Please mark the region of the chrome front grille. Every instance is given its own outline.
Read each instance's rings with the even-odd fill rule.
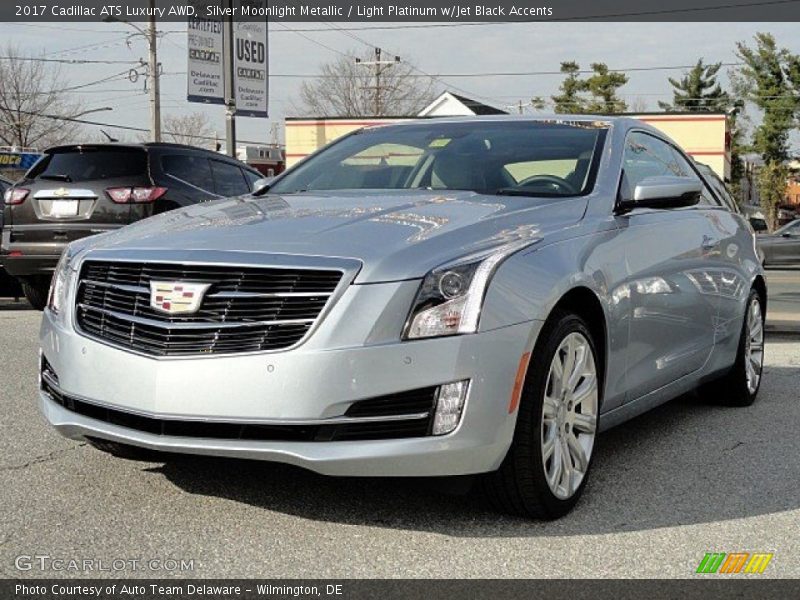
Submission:
[[[343,271],[332,269],[268,268],[213,265],[86,261],[81,268],[76,299],[76,318],[79,328],[88,335],[149,355],[166,356],[224,354],[285,349],[296,344],[306,336],[327,304],[343,277]],[[150,306],[150,281],[211,284],[198,311],[189,315],[170,315],[156,310]]]

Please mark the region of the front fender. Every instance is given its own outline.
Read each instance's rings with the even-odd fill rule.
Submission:
[[[480,330],[489,330],[531,320],[545,321],[560,299],[575,288],[587,288],[595,294],[601,303],[608,319],[612,310],[613,278],[624,279],[623,267],[625,258],[621,255],[617,261],[603,255],[603,264],[598,264],[599,256],[590,249],[597,246],[601,234],[593,236],[584,236],[546,245],[539,245],[512,256],[499,267],[490,284],[484,304],[480,326]],[[620,273],[608,273],[609,262],[620,264]]]

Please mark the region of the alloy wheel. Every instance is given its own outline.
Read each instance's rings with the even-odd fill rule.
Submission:
[[[755,296],[750,303],[747,314],[747,322],[745,346],[745,361],[746,377],[748,392],[752,395],[758,390],[763,368],[764,352],[764,331],[763,320],[760,302]]]
[[[579,332],[572,332],[563,339],[551,362],[546,384],[542,411],[541,452],[546,479],[553,494],[560,499],[568,499],[577,491],[588,469],[594,445],[597,426],[598,404],[598,380],[594,354],[587,338]]]

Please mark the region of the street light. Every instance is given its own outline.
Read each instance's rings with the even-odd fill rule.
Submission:
[[[111,16],[106,17],[102,20],[109,23],[114,22],[126,24],[134,29],[147,40],[149,48],[149,70],[152,80],[149,91],[150,101],[151,127],[151,137],[154,142],[161,142],[161,117],[160,94],[160,81],[157,54],[157,37],[155,11],[155,0],[150,0],[150,13],[148,27],[146,31],[134,23]]]
[[[101,107],[87,110],[72,116],[70,118],[76,119],[87,115],[99,112],[110,111],[115,110],[111,107],[105,106],[107,107]]]

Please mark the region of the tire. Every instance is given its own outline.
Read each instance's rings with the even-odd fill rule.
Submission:
[[[763,371],[764,347],[764,322],[765,318],[762,301],[757,291],[753,288],[749,295],[738,346],[736,360],[731,370],[722,377],[704,387],[704,394],[713,398],[716,403],[728,406],[739,407],[745,407],[753,404],[759,392]],[[753,367],[752,371],[748,371],[748,362]]]
[[[482,485],[486,497],[495,508],[503,512],[536,519],[556,519],[568,513],[578,501],[586,484],[594,455],[599,409],[602,398],[602,377],[595,342],[584,320],[575,314],[557,309],[547,321],[539,337],[524,385],[512,445],[499,469],[482,477]],[[570,340],[583,344],[586,372],[594,370],[592,376],[581,374],[571,391],[580,392],[581,400],[571,394],[563,395],[556,386],[561,379],[554,370],[556,362],[563,366],[567,362],[565,356],[571,352]],[[583,465],[576,468],[573,476],[565,476],[565,457],[575,469],[576,460],[572,454],[570,434],[583,450]],[[553,441],[549,459],[543,460],[546,453],[542,439]],[[580,425],[570,429],[577,420],[572,420],[580,405]],[[545,412],[545,395],[550,398]],[[548,483],[548,475],[555,484]],[[565,446],[570,452],[563,454]],[[570,484],[559,485],[562,480]]]
[[[50,282],[44,278],[38,278],[33,280],[24,280],[20,281],[23,293],[26,298],[33,308],[42,312],[47,304]]]
[[[148,449],[95,438],[86,438],[89,444],[98,450],[116,457],[130,460],[151,462],[157,460],[157,453]]]

